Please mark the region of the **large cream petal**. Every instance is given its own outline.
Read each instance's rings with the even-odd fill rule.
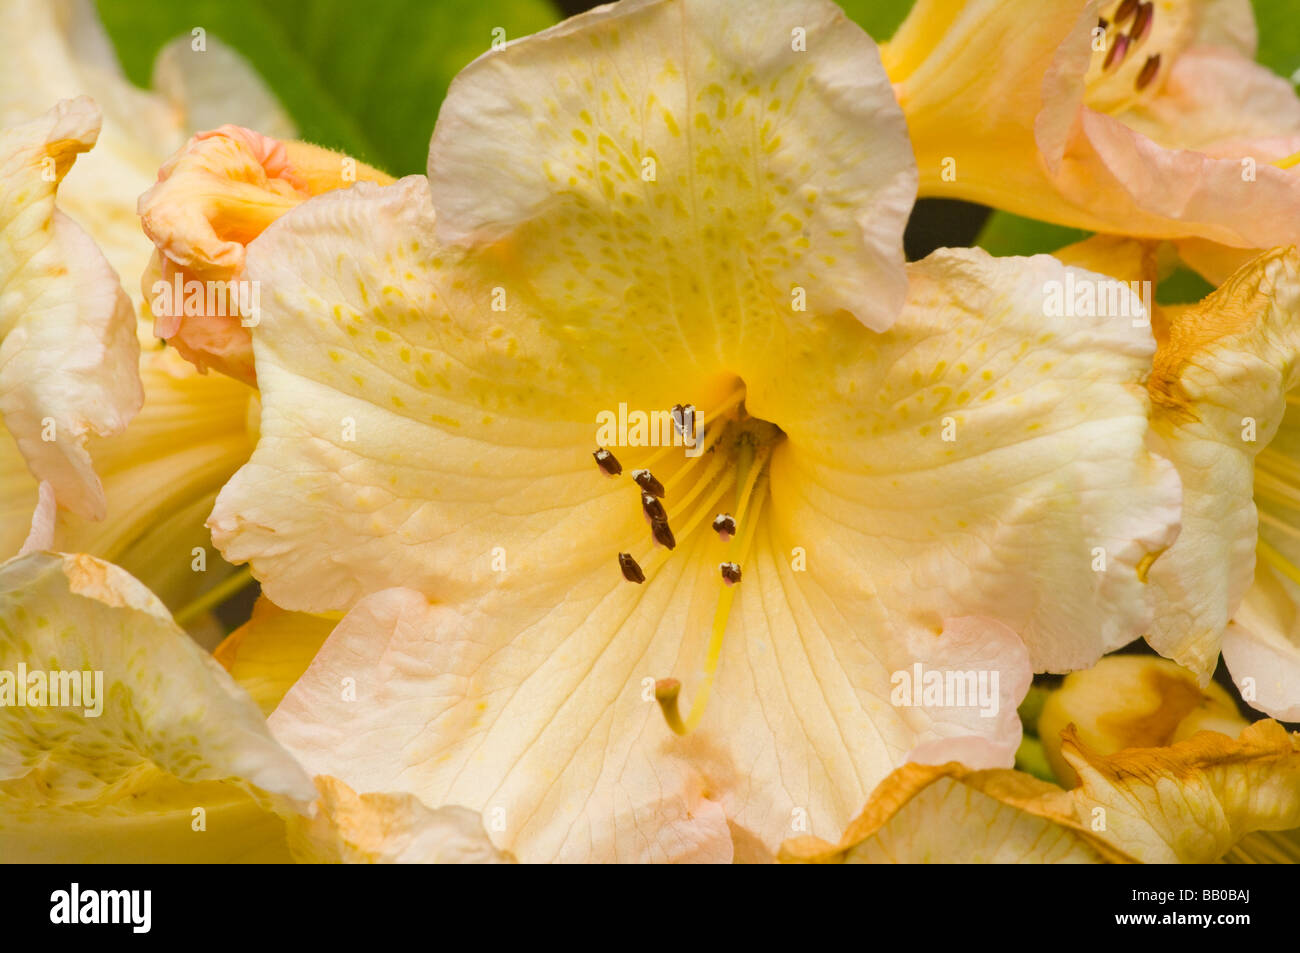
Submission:
[[[814,312],[847,309],[876,330],[889,325],[903,300],[901,233],[915,193],[915,173],[903,123],[872,41],[827,0],[755,5],[725,0],[627,0],[580,15],[521,43],[485,54],[458,75],[438,116],[428,164],[440,237],[450,242],[491,241],[508,232],[527,269],[545,268],[573,275],[600,274],[607,303],[644,302],[645,318],[670,329],[742,284],[755,283],[775,296],[788,297],[792,285],[804,287]],[[688,268],[693,282],[676,280]]]
[[[91,434],[106,435],[122,431],[144,399],[136,367],[139,354],[130,302],[107,261],[86,232],[55,208],[56,189],[77,155],[90,148],[98,136],[100,116],[92,102],[84,98],[63,102],[36,120],[0,131],[0,288],[0,413],[37,479],[50,482],[60,503],[85,518],[102,518],[105,498],[84,443]]]
[[[1223,633],[1251,582],[1259,521],[1253,496],[1286,506],[1287,467],[1295,467],[1283,451],[1264,451],[1285,419],[1288,392],[1297,384],[1297,339],[1292,318],[1300,304],[1300,255],[1294,249],[1271,252],[1251,262],[1215,293],[1180,315],[1157,355],[1150,385],[1154,406],[1153,427],[1184,483],[1183,531],[1177,543],[1151,567],[1150,577],[1160,610],[1148,638],[1153,647],[1207,679],[1215,667]]]
[[[751,389],[747,405],[758,416],[779,420],[791,441],[773,461],[773,514],[793,542],[827,540],[859,567],[872,595],[894,612],[912,612],[924,619],[977,615],[1000,619],[1024,638],[1035,671],[1081,668],[1140,634],[1151,613],[1145,570],[1177,533],[1180,483],[1170,464],[1147,450],[1149,403],[1141,392],[1155,347],[1150,330],[1127,286],[1110,295],[1111,279],[1063,265],[1054,258],[994,259],[977,250],[945,250],[909,267],[909,301],[894,330],[875,339],[849,340],[827,325],[811,345],[791,340],[774,351],[780,367]],[[838,357],[831,367],[797,358],[797,346]],[[1074,286],[1094,290],[1094,314],[1075,304]],[[1065,313],[1051,313],[1054,292],[1065,300]],[[1013,570],[1033,565],[1029,577]]]

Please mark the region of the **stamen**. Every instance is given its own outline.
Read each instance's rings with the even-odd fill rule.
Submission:
[[[1108,70],[1113,66],[1117,66],[1121,64],[1127,51],[1129,43],[1129,37],[1124,34],[1120,34],[1115,39],[1103,63],[1103,70]]]
[[[1109,22],[1104,18],[1099,18],[1098,23],[1098,28],[1105,32],[1109,26]]]
[[[718,535],[722,542],[727,542],[736,534],[736,520],[729,514],[718,514],[714,519],[712,523],[712,527]]]
[[[622,473],[622,466],[614,455],[608,450],[601,448],[594,452],[593,456],[601,470],[609,477],[616,477]]]
[[[1135,83],[1136,89],[1140,91],[1147,87],[1154,79],[1158,72],[1161,60],[1161,54],[1156,54],[1148,57],[1137,77]]]
[[[1114,21],[1117,26],[1121,24],[1129,18],[1138,8],[1139,4],[1139,0],[1122,0],[1114,15]]]
[[[632,470],[631,476],[633,480],[643,491],[656,497],[662,498],[665,494],[664,485],[647,469]]]
[[[725,584],[729,586],[735,585],[741,581],[741,567],[736,562],[724,562],[720,564],[720,572]]]
[[[618,553],[618,562],[623,575],[629,581],[638,584],[644,583],[645,579],[644,573],[635,559],[629,553],[623,552]]]
[[[674,678],[659,679],[655,684],[655,697],[671,730],[678,735],[685,735],[687,730],[681,719],[678,707],[678,699],[680,692],[680,682]]]
[[[1129,34],[1134,45],[1139,44],[1148,34],[1153,23],[1154,7],[1153,2],[1143,2],[1138,5],[1133,25],[1130,30]]]
[[[716,675],[730,611],[735,592],[734,586],[728,586],[721,591],[716,609],[706,658],[703,681],[695,691],[689,714],[684,723],[668,719],[669,726],[676,734],[685,734],[695,729],[702,720]],[[741,465],[738,470],[746,475],[737,506],[739,522],[743,529],[740,545],[740,558],[744,560],[759,521],[757,517],[765,494],[759,495],[753,513],[747,512],[760,476],[764,470],[770,451],[766,446],[757,460],[753,445],[748,443],[749,454],[741,453]],[[742,444],[742,452],[746,445]]]

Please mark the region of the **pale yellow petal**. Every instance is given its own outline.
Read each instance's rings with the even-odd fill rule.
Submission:
[[[250,455],[255,440],[248,427],[252,390],[222,375],[201,375],[170,349],[146,354],[140,366],[146,398],[142,410],[120,435],[89,440],[88,446],[101,473],[107,501],[107,516],[101,521],[86,520],[67,511],[58,512],[54,548],[85,553],[119,564],[148,585],[173,611],[177,611],[221,581],[230,570],[213,547],[204,521],[220,488]],[[36,502],[36,485],[9,436],[0,431],[0,552],[16,552]]]
[[[1146,863],[1206,863],[1222,858],[1242,838],[1255,831],[1284,831],[1300,827],[1300,740],[1274,721],[1261,721],[1245,729],[1237,740],[1213,731],[1202,732],[1168,748],[1129,749],[1106,757],[1090,753],[1067,731],[1063,754],[1082,781],[1072,794],[1079,818],[1102,818],[1106,827],[1101,837]]]
[[[86,518],[102,518],[105,497],[85,446],[87,437],[121,432],[144,399],[136,367],[139,351],[130,302],[109,265],[87,233],[55,207],[56,190],[78,154],[90,148],[99,133],[99,111],[87,98],[65,101],[33,121],[0,131],[0,286],[6,290],[0,302],[0,414],[37,480],[50,482],[61,505]]]
[[[172,621],[156,598],[121,569],[86,556],[35,554],[7,562],[0,570],[0,690],[10,692],[0,710],[0,840],[6,857],[33,860],[79,859],[232,859],[273,856],[283,827],[264,815],[274,799],[287,811],[305,807],[315,796],[310,780],[268,733],[255,704]],[[82,691],[54,698],[54,687],[71,692],[71,681],[49,678],[48,672],[67,672]],[[25,672],[25,691],[20,698],[16,681]],[[48,689],[40,699],[33,693],[42,681]]]
[[[1260,256],[1204,301],[1181,314],[1157,354],[1149,386],[1154,404],[1153,425],[1162,449],[1177,466],[1184,485],[1183,528],[1176,544],[1155,562],[1148,575],[1161,610],[1147,639],[1157,650],[1207,679],[1216,664],[1223,632],[1247,590],[1254,572],[1257,531],[1270,505],[1290,506],[1289,459],[1283,450],[1265,450],[1283,423],[1288,408],[1287,393],[1296,385],[1298,339],[1292,318],[1300,304],[1300,253],[1280,250]]]
[[[301,676],[336,623],[336,619],[282,610],[262,596],[256,603],[250,620],[230,634],[214,653],[215,657],[250,695],[266,715],[274,710],[288,690]]]
[[[1111,656],[1101,659],[1093,668],[1069,675],[1061,687],[1050,694],[1038,718],[1038,734],[1056,778],[1066,787],[1075,787],[1079,780],[1062,753],[1062,733],[1072,725],[1073,736],[1098,755],[1109,755],[1127,748],[1152,748],[1169,746],[1201,730],[1214,730],[1235,738],[1249,723],[1238,714],[1233,698],[1216,683],[1201,689],[1194,674],[1170,661],[1144,656]]]
[[[837,844],[811,837],[793,838],[782,845],[780,859],[787,863],[1078,863],[1125,862],[1129,859],[1075,820],[1069,795],[1052,785],[1016,771],[970,772],[955,764],[939,766],[908,765],[894,773],[874,791],[863,813],[854,820]]]

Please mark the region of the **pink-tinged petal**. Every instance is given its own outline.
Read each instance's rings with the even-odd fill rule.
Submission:
[[[689,759],[690,745],[667,732],[655,702],[643,700],[638,670],[653,670],[652,655],[676,649],[665,637],[647,645],[646,633],[620,632],[592,664],[578,643],[599,638],[595,624],[570,633],[561,618],[572,609],[536,610],[501,596],[461,610],[438,606],[410,590],[390,590],[365,599],[339,623],[305,673],[270,719],[272,730],[314,772],[335,775],[359,791],[407,790],[427,803],[462,803],[479,811],[498,844],[526,861],[568,860],[729,862],[733,845],[726,818]],[[607,685],[606,667],[627,667],[618,696],[597,698]],[[513,639],[511,627],[536,612],[534,639]],[[613,615],[626,585],[611,590],[609,614]],[[574,716],[552,720],[538,716],[564,710]]]
[[[352,181],[389,182],[390,177],[347,157],[302,143],[285,143],[244,127],[228,125],[198,134],[160,167],[157,183],[140,197],[138,206],[142,227],[157,249],[141,284],[154,320],[154,331],[203,372],[210,367],[253,386],[256,381],[250,328],[261,320],[261,286],[244,278],[245,247],[271,223],[312,195],[349,185]]]
[[[1022,736],[1022,725],[1017,710],[1031,684],[1033,673],[1023,641],[1011,629],[993,619],[968,617],[946,620],[940,639],[927,633],[911,643],[922,672],[921,682],[911,679],[912,692],[926,690],[924,672],[936,673],[947,692],[964,694],[966,704],[932,710],[932,721],[907,760],[939,765],[953,760],[973,769],[1012,768]]]
[[[53,488],[51,484],[43,481],[39,484],[37,505],[33,513],[29,532],[17,555],[23,556],[33,552],[54,550],[54,542],[57,507]]]
[[[1222,639],[1222,655],[1235,684],[1247,703],[1274,718],[1290,722],[1300,722],[1300,635],[1295,624],[1297,598],[1292,584],[1287,593],[1280,595],[1269,591],[1269,583],[1259,577],[1268,569],[1261,567],[1236,616],[1236,621],[1228,626]]]

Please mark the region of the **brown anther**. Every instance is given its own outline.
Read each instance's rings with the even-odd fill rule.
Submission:
[[[615,477],[622,473],[622,466],[614,455],[608,450],[601,448],[594,452],[593,456],[601,470],[609,477]]]
[[[647,469],[632,470],[631,476],[634,481],[643,491],[661,499],[665,494],[665,489],[662,483]]]
[[[1137,77],[1135,83],[1136,89],[1140,91],[1147,87],[1155,78],[1159,70],[1161,58],[1160,54],[1155,54],[1148,57]]]
[[[1103,32],[1107,30],[1109,26],[1109,22],[1104,18],[1099,18],[1098,23],[1098,29],[1102,30]]]
[[[642,492],[641,499],[644,513],[651,525],[657,522],[667,523],[667,515],[661,502],[655,497],[647,492]]]
[[[638,584],[644,583],[645,579],[644,572],[634,558],[628,553],[620,552],[618,555],[618,562],[624,578],[631,582]]]
[[[1126,21],[1138,8],[1139,4],[1139,0],[1122,0],[1119,6],[1114,13],[1114,21],[1117,26]]]
[[[670,550],[674,549],[676,545],[675,537],[669,525],[666,521],[653,521],[651,524],[652,535],[656,542]]]
[[[1129,37],[1124,34],[1120,34],[1115,39],[1107,55],[1103,64],[1103,70],[1108,70],[1113,66],[1119,66],[1122,62],[1128,49],[1129,43]]]
[[[1154,4],[1150,2],[1145,2],[1138,5],[1134,22],[1129,32],[1130,37],[1135,45],[1143,40],[1150,31],[1154,14]]]
[[[736,533],[736,520],[729,514],[718,514],[714,519],[712,523],[712,527],[723,542],[729,541]]]
[[[739,583],[741,579],[741,567],[736,562],[724,562],[720,564],[720,572],[725,584],[729,586]]]

